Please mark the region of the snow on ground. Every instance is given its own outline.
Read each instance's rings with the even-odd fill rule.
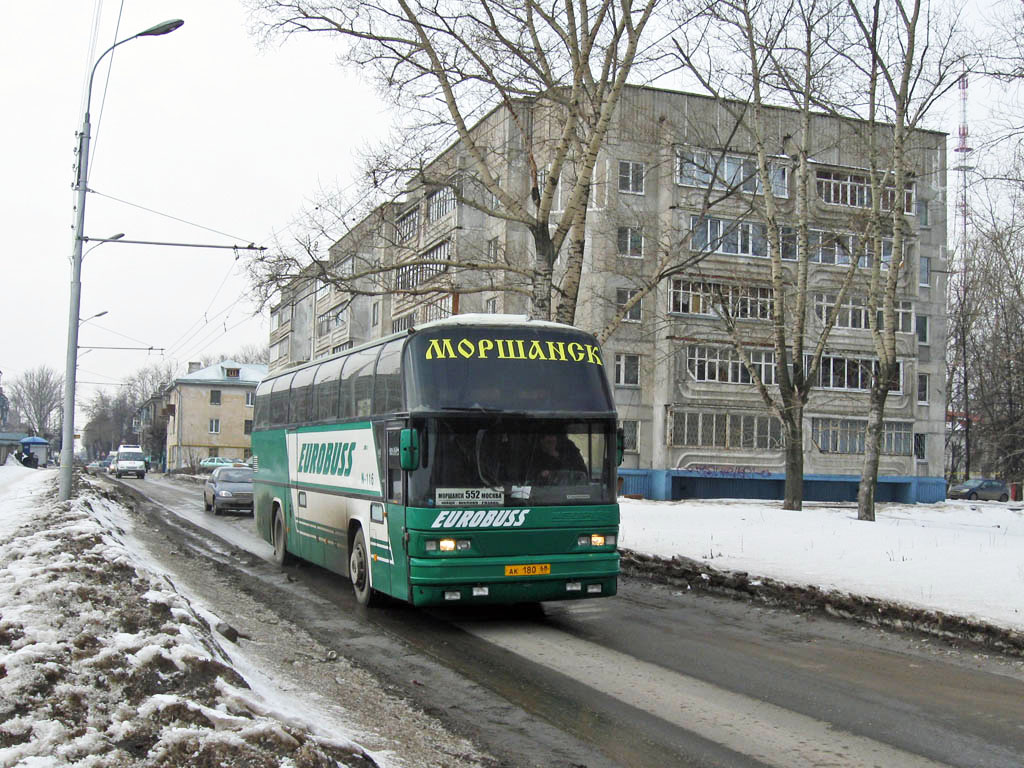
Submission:
[[[808,504],[800,511],[782,510],[781,503],[740,500],[693,500],[673,502],[621,499],[620,547],[669,558],[677,555],[704,562],[715,569],[747,572],[751,578],[766,577],[792,584],[812,586],[891,601],[979,620],[1007,629],[1024,630],[1024,507],[1014,503],[950,501],[928,505],[878,504],[875,523],[858,521],[854,505]]]
[[[114,503],[89,489],[71,503],[58,504],[54,498],[55,472],[0,466],[0,766],[40,767],[66,765],[97,767],[241,765],[259,767],[315,768],[374,765],[374,760],[359,745],[293,712],[283,711],[275,700],[258,696],[232,666],[205,622],[166,580],[151,573],[97,520],[118,518]]]
[[[368,752],[352,740],[344,723],[326,722],[322,710],[275,690],[275,681],[262,678],[238,651],[210,631],[217,618],[180,595],[159,568],[123,543],[124,510],[87,482],[71,504],[55,501],[55,470],[31,470],[11,461],[0,469],[0,767],[113,766],[239,765],[286,768],[402,764],[400,756]],[[782,511],[780,503],[733,500],[666,502],[621,499],[620,546],[642,553],[704,561],[713,568],[879,598],[978,619],[1011,629],[1024,630],[1024,518],[1021,506],[991,502],[949,502],[932,505],[879,505],[876,523],[859,522],[851,506],[810,504],[804,511]]]

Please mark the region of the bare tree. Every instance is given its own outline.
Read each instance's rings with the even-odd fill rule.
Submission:
[[[907,192],[912,182],[913,132],[922,125],[936,103],[960,78],[964,60],[963,50],[958,47],[958,29],[921,0],[874,0],[867,2],[848,0],[851,22],[850,34],[837,51],[847,59],[866,87],[867,100],[865,120],[868,132],[871,192],[869,235],[877,258],[872,262],[868,302],[873,344],[879,361],[870,391],[864,463],[858,491],[858,519],[873,521],[886,400],[899,378],[896,337],[897,328],[895,306],[911,240]],[[891,233],[892,254],[887,263],[883,256],[884,238]],[[874,320],[881,315],[881,328]]]
[[[815,0],[751,2],[744,0],[727,0],[689,5],[679,34],[674,40],[679,61],[732,113],[737,137],[753,146],[753,175],[762,194],[752,199],[746,218],[761,223],[771,265],[770,338],[745,328],[726,301],[720,301],[716,310],[728,332],[732,344],[766,406],[780,418],[784,440],[785,462],[784,509],[802,508],[804,463],[803,434],[804,411],[836,316],[834,311],[823,317],[815,335],[809,322],[812,309],[807,282],[813,257],[823,245],[838,254],[834,263],[849,265],[837,292],[836,307],[844,301],[854,276],[859,258],[843,238],[826,235],[811,243],[812,156],[825,148],[815,145],[811,125],[814,112],[838,98],[842,68],[828,41],[842,21],[842,3]],[[773,171],[780,157],[787,157],[792,170],[794,198],[791,204],[775,195]],[[764,370],[752,364],[750,348],[767,345],[773,349],[772,382],[766,380]],[[717,177],[717,166],[707,172]],[[780,112],[779,104],[790,108]]]
[[[346,4],[276,0],[250,0],[265,33],[314,33],[338,36],[343,42],[342,60],[372,74],[409,121],[402,135],[369,163],[368,178],[376,189],[405,189],[410,182],[429,193],[443,189],[461,203],[527,232],[534,250],[532,264],[463,263],[462,268],[483,272],[482,286],[496,285],[489,273],[502,272],[501,289],[528,292],[532,316],[549,319],[557,295],[556,318],[571,322],[575,316],[587,209],[598,155],[626,80],[642,52],[641,41],[659,0],[604,0],[548,5],[531,0],[467,0],[447,5],[359,0]],[[317,276],[354,293],[403,291],[394,280],[359,280],[382,270],[396,271],[407,266],[447,268],[425,254],[413,254],[392,265],[385,264],[339,277],[313,237],[297,243],[300,257],[308,258]],[[556,282],[553,267],[564,244],[572,240],[566,269]],[[441,146],[450,148],[433,162],[423,162]],[[391,205],[378,209],[385,220],[396,212]],[[562,210],[554,211],[557,190]]]
[[[54,421],[55,415],[59,414],[63,393],[63,377],[56,371],[45,365],[41,365],[33,369],[28,370],[11,382],[11,399],[13,404],[26,420],[33,431],[39,436],[56,433],[58,425]]]

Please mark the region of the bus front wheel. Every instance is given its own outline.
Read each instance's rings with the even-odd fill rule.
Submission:
[[[357,602],[365,606],[371,606],[375,601],[374,591],[370,585],[370,565],[363,532],[361,529],[356,532],[350,556],[350,576]]]
[[[287,541],[287,535],[284,522],[284,517],[281,510],[276,510],[274,514],[273,525],[272,529],[273,533],[273,549],[275,562],[280,566],[284,566],[292,563],[292,557],[287,551],[286,543]]]

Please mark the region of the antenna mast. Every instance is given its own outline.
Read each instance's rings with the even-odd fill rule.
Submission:
[[[961,107],[961,119],[959,129],[959,142],[954,151],[959,154],[959,163],[955,168],[960,174],[961,187],[958,206],[962,226],[960,250],[959,311],[959,336],[962,397],[962,405],[964,461],[964,479],[970,479],[971,460],[970,455],[970,432],[971,422],[968,374],[967,345],[967,253],[967,232],[969,215],[968,192],[968,173],[972,168],[968,163],[968,155],[972,151],[968,144],[967,106],[968,84],[967,71],[962,74],[959,84]]]

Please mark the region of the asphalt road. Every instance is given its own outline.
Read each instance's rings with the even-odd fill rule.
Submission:
[[[879,630],[833,619],[678,592],[638,580],[622,579],[618,597],[574,603],[549,603],[532,612],[506,609],[424,611],[393,603],[367,611],[356,604],[347,581],[311,565],[288,568],[285,580],[270,561],[271,547],[256,536],[249,516],[215,516],[203,512],[200,487],[150,477],[121,482],[145,493],[153,503],[140,506],[148,525],[136,533],[170,541],[231,574],[232,583],[271,611],[302,627],[322,644],[351,659],[493,757],[495,766],[779,766],[952,766],[1020,768],[1024,763],[1024,661],[982,654],[931,639]]]

